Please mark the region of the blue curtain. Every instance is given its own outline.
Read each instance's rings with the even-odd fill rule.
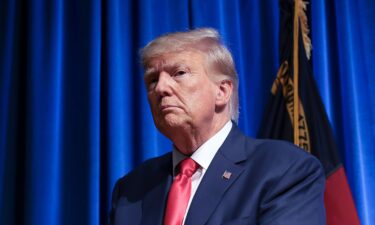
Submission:
[[[240,0],[141,0],[137,1],[111,0],[104,1],[98,0],[83,1],[67,0],[2,0],[0,4],[0,224],[58,225],[63,224],[105,224],[110,202],[111,191],[116,180],[146,159],[171,150],[171,143],[155,129],[146,98],[138,56],[139,49],[160,34],[197,27],[213,27],[219,30],[225,42],[233,52],[240,79],[240,128],[251,137],[256,135],[270,89],[278,68],[278,2],[273,0],[256,1]],[[370,0],[350,1],[334,1],[314,0],[309,7],[312,41],[314,46],[312,63],[316,79],[334,131],[362,223],[368,225],[375,220],[375,142],[375,24],[375,2]]]
[[[334,130],[339,148],[361,221],[363,225],[373,224],[375,219],[375,111],[375,26],[373,22],[375,18],[375,1],[335,1],[313,0],[311,6],[311,13],[313,52],[313,70],[330,120]]]

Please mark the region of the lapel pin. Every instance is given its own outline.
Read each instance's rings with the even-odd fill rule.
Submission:
[[[222,176],[223,179],[229,180],[232,174],[232,173],[226,170],[225,171]]]

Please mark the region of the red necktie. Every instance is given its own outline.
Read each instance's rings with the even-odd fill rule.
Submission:
[[[168,200],[167,205],[164,222],[164,225],[181,225],[183,221],[190,197],[191,189],[191,177],[199,167],[197,163],[191,158],[187,158],[179,163],[179,173],[175,178],[170,189],[168,196]]]

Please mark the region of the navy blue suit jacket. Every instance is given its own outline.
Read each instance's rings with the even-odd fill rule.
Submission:
[[[317,159],[302,150],[287,142],[268,140],[257,140],[245,137],[237,127],[233,126],[232,130],[212,161],[203,178],[192,201],[186,220],[185,225],[253,224],[272,225],[325,225],[325,213],[323,199],[325,177],[321,165]],[[169,153],[147,161],[117,182],[114,189],[112,199],[112,208],[110,214],[110,225],[162,225],[167,196],[172,180],[172,155]],[[228,180],[223,177],[224,171],[228,171],[232,174]]]

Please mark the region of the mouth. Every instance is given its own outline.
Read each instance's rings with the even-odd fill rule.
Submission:
[[[172,105],[164,105],[160,106],[160,108],[161,112],[165,112],[173,110],[179,108],[178,106]]]

